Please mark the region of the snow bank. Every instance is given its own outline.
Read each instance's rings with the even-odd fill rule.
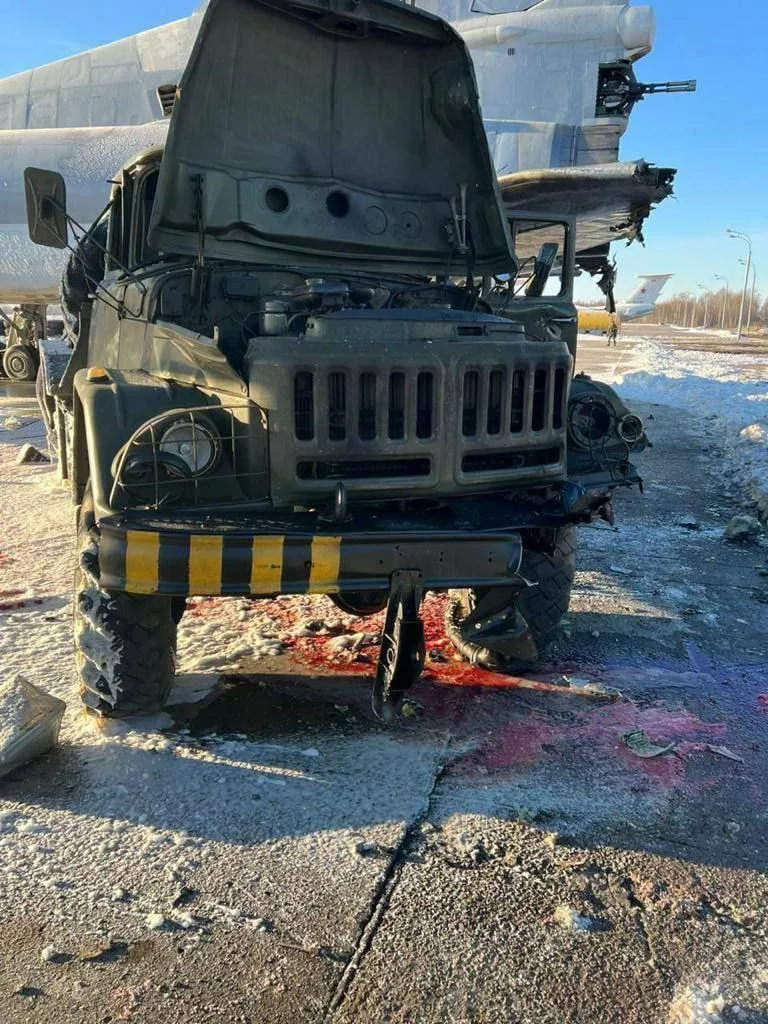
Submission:
[[[663,404],[679,407],[697,415],[704,425],[715,425],[721,430],[725,450],[721,466],[723,475],[731,478],[758,507],[763,518],[768,518],[768,366],[765,357],[678,350],[649,339],[640,339],[632,354],[633,370],[624,372],[617,370],[614,380],[624,400]]]

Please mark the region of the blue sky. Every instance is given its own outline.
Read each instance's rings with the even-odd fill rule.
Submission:
[[[763,0],[655,0],[658,28],[655,50],[636,66],[642,82],[697,78],[698,93],[649,97],[636,107],[621,152],[624,158],[642,157],[657,164],[678,167],[676,197],[667,201],[647,224],[647,246],[616,247],[620,271],[619,297],[630,290],[637,273],[676,273],[669,291],[719,286],[713,274],[724,274],[734,289],[741,286],[744,269],[737,261],[746,255],[746,246],[725,236],[729,226],[752,235],[759,291],[768,293],[768,118],[765,109],[768,81],[765,42],[768,32],[768,9]],[[95,16],[93,0],[37,0],[27,5],[0,0],[0,22],[3,26],[3,46],[0,52],[0,78],[189,14],[197,0],[133,0],[129,3],[109,3],[106,15]],[[577,291],[581,298],[596,297],[599,293],[582,278]]]

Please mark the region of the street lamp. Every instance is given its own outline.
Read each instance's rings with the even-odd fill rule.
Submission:
[[[721,275],[715,274],[713,278],[723,281],[725,284],[725,293],[722,310],[721,323],[721,330],[725,330],[725,320],[727,304],[729,293],[728,279]]]
[[[744,233],[736,231],[732,229],[727,229],[726,233],[733,238],[738,238],[746,241],[748,248],[748,255],[744,283],[740,308],[737,339],[741,338],[741,330],[742,326],[744,309],[746,302],[746,298],[752,255],[752,245],[750,236]]]
[[[751,265],[752,277],[752,286],[750,296],[748,311],[746,331],[747,335],[749,334],[751,323],[754,302],[756,283],[756,266],[753,261]],[[740,263],[744,264],[748,261],[739,260]]]
[[[705,305],[703,322],[703,326],[706,330],[708,321],[708,312],[709,302],[711,291],[707,287],[702,284],[698,284],[697,288],[704,291],[706,295],[705,301]]]

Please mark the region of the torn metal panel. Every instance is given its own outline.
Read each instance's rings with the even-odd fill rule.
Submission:
[[[654,167],[642,161],[580,167],[546,168],[541,170],[521,172],[499,178],[505,208],[508,213],[521,209],[548,216],[574,216],[577,224],[576,253],[600,248],[614,241],[643,241],[643,225],[652,208],[672,194],[675,169]]]

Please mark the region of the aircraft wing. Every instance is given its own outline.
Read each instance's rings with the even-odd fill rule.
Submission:
[[[505,207],[509,212],[519,209],[548,216],[566,215],[576,217],[576,240],[577,260],[588,270],[594,269],[588,264],[599,255],[601,264],[607,254],[607,247],[611,242],[643,240],[643,226],[653,207],[672,194],[675,171],[668,168],[658,168],[642,161],[523,171],[501,177],[499,182]],[[536,254],[519,252],[518,257]]]

